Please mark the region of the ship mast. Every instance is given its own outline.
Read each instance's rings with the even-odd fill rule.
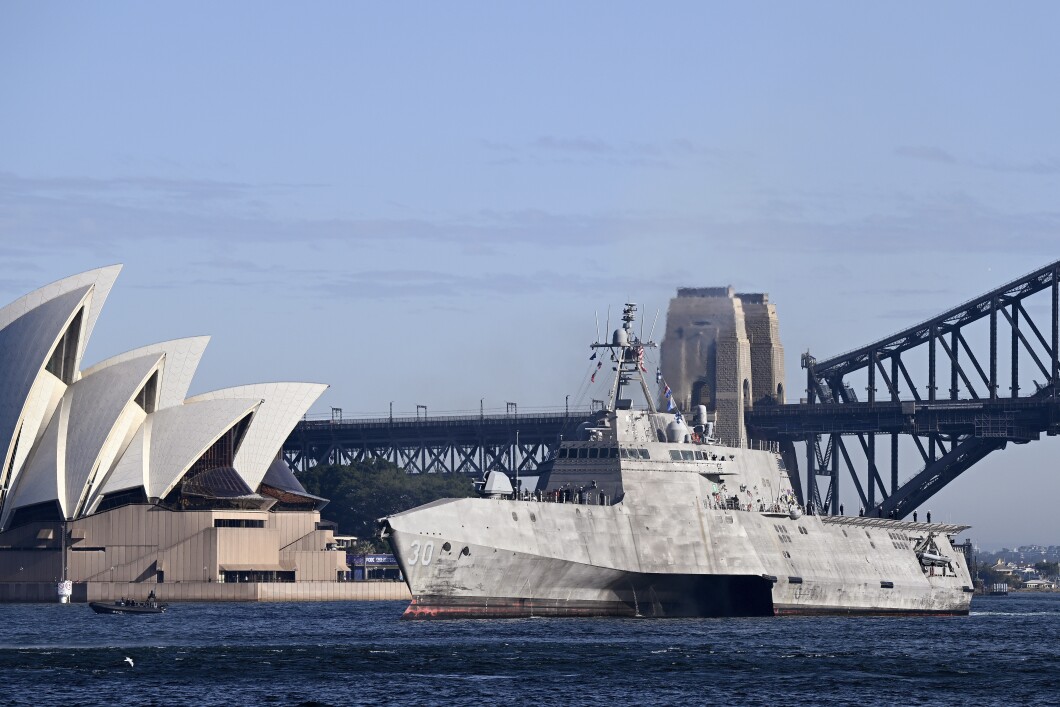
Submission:
[[[595,343],[590,346],[595,350],[607,349],[610,353],[612,361],[618,363],[615,367],[616,375],[610,390],[607,410],[613,412],[621,395],[623,387],[632,383],[638,381],[650,413],[657,413],[653,397],[644,376],[646,369],[644,361],[644,351],[648,348],[655,348],[656,344],[651,341],[642,341],[633,330],[633,323],[636,319],[637,305],[633,303],[625,303],[623,311],[621,328],[615,330],[610,343]]]

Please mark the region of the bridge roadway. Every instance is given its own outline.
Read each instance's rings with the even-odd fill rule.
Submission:
[[[562,436],[575,434],[579,425],[591,418],[588,410],[553,413],[376,418],[349,420],[302,420],[283,445],[284,460],[295,470],[303,470],[319,464],[343,464],[384,459],[404,468],[411,473],[461,473],[479,475],[493,467],[508,470],[518,467],[520,473],[533,474],[537,467],[558,444]]]

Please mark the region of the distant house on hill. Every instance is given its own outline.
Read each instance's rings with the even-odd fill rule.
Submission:
[[[1053,590],[1057,588],[1056,584],[1050,581],[1042,579],[1033,579],[1025,582],[1023,587],[1027,589],[1044,590]]]

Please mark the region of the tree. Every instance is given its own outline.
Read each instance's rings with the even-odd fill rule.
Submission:
[[[1039,561],[1034,565],[1034,569],[1038,571],[1043,577],[1052,577],[1060,575],[1060,562]]]
[[[411,474],[385,460],[376,459],[369,462],[359,462],[349,465],[318,466],[298,474],[298,478],[309,493],[329,499],[330,503],[321,511],[321,518],[337,523],[341,533],[354,535],[363,540],[372,542],[376,549],[383,549],[383,544],[376,541],[376,519],[443,498],[472,496],[475,492],[470,477],[458,474]]]

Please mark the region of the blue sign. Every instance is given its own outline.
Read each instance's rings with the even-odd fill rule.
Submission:
[[[369,554],[367,555],[351,555],[354,565],[358,566],[371,565],[398,565],[394,554]]]

